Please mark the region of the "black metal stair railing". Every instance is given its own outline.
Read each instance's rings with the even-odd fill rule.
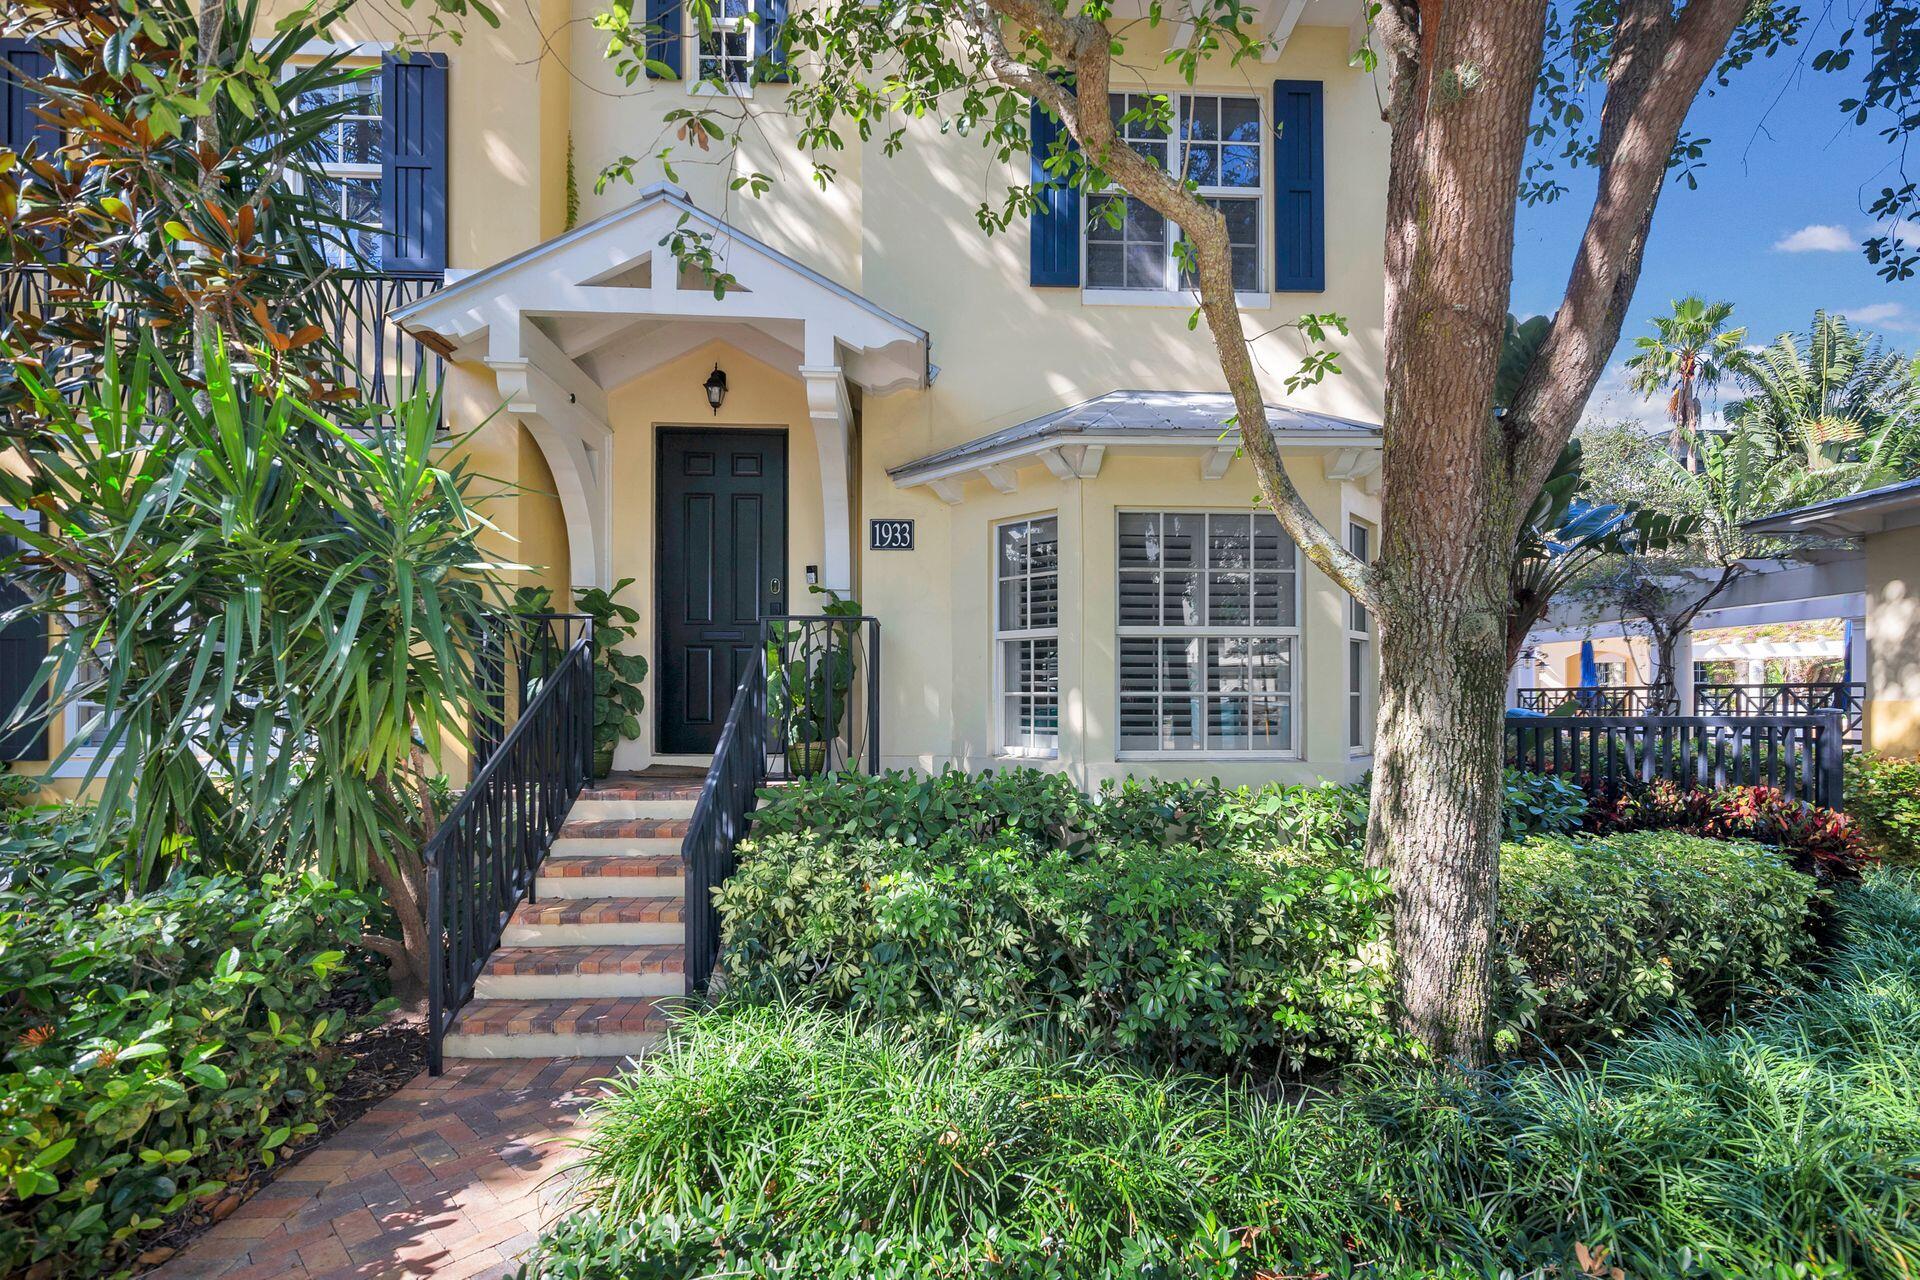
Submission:
[[[426,922],[428,932],[429,1068],[436,1076],[442,1069],[442,1042],[518,905],[531,897],[537,871],[572,805],[591,777],[595,685],[590,634],[583,634],[565,649],[444,819],[424,850]]]
[[[745,665],[682,847],[685,866],[686,978],[689,993],[704,991],[720,953],[720,921],[711,895],[734,874],[738,845],[746,836],[764,783],[861,768],[876,774],[880,767],[880,632],[878,619],[865,616],[770,617],[761,621],[759,659]]]

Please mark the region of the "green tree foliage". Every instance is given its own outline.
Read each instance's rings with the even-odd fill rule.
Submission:
[[[1696,295],[1673,302],[1671,313],[1653,317],[1654,334],[1635,337],[1636,354],[1626,360],[1633,388],[1648,396],[1665,389],[1668,393],[1668,413],[1673,426],[1670,444],[1677,452],[1687,434],[1698,430],[1702,421],[1700,391],[1713,391],[1730,365],[1737,360],[1745,337],[1745,328],[1728,328],[1733,304],[1724,301],[1708,303]]]
[[[1920,474],[1920,364],[1852,327],[1844,316],[1817,310],[1805,335],[1785,332],[1759,352],[1741,353],[1732,366],[1745,394],[1726,408],[1729,422],[1765,435],[1777,455],[1798,457],[1807,473],[1819,473],[1818,491],[1824,496]]]

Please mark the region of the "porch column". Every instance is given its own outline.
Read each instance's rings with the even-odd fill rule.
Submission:
[[[823,547],[822,584],[844,595],[851,591],[851,404],[834,339],[809,324],[805,338],[806,363],[798,369],[806,388],[809,413],[818,452],[822,495]]]
[[[1677,705],[1676,713],[1680,715],[1692,715],[1694,711],[1694,648],[1692,631],[1688,630],[1681,633],[1677,638],[1673,653],[1674,668],[1672,681]]]

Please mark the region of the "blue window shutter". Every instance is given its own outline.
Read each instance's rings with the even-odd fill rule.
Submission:
[[[777,50],[779,29],[786,21],[788,10],[788,0],[758,0],[758,48],[762,57],[769,62],[760,79],[766,82],[788,82],[791,78],[785,56]]]
[[[448,128],[446,55],[414,53],[404,60],[390,56],[382,65],[384,148],[381,198],[384,270],[390,274],[419,275],[443,273],[447,259],[447,175]]]
[[[58,131],[34,113],[42,96],[14,77],[5,67],[0,67],[0,147],[19,153],[24,152],[29,141],[36,141],[41,158],[47,158],[58,143]],[[51,72],[51,59],[31,41],[9,38],[0,41],[0,57],[24,74],[43,78]]]
[[[652,31],[647,40],[647,60],[666,65],[675,79],[684,77],[682,62],[683,9],[682,0],[646,0],[646,23]],[[658,78],[650,67],[647,72],[649,78]]]
[[[1274,147],[1274,178],[1276,273],[1272,289],[1277,292],[1319,292],[1325,289],[1325,198],[1322,82],[1277,79],[1274,86],[1274,119],[1277,135]]]
[[[0,629],[0,725],[7,722],[27,691],[31,687],[49,651],[48,616],[37,611],[17,617]],[[29,705],[29,720],[0,737],[0,761],[45,761],[50,757],[47,721],[47,690],[43,687],[36,691]],[[0,577],[0,614],[30,602],[31,596],[19,581]],[[12,537],[0,536],[0,556],[12,556],[23,548]],[[11,49],[5,55],[12,60]]]
[[[1081,282],[1080,244],[1082,232],[1081,193],[1077,186],[1058,184],[1043,166],[1055,140],[1066,132],[1061,121],[1037,99],[1030,104],[1030,173],[1037,205],[1030,216],[1030,285],[1037,287],[1078,287]],[[1068,146],[1077,150],[1077,144],[1068,138]]]

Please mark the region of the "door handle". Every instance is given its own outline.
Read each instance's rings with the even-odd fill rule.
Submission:
[[[774,598],[778,598],[782,593],[782,581],[778,578],[772,578],[769,583],[769,595]]]

